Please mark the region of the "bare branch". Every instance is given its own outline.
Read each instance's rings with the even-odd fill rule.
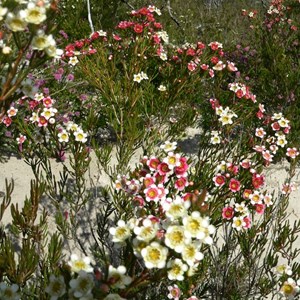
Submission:
[[[89,24],[92,32],[92,33],[94,32],[94,28],[91,16],[91,13],[90,0],[87,0],[88,17]]]

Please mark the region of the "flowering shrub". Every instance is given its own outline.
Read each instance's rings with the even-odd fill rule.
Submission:
[[[67,45],[61,60],[52,62],[40,73],[34,71],[23,85],[22,92],[3,109],[2,127],[16,142],[27,163],[31,165],[36,180],[32,182],[30,197],[26,199],[22,209],[12,204],[12,227],[0,230],[0,297],[52,299],[166,299],[199,299],[248,299],[279,295],[289,298],[298,297],[300,270],[297,260],[300,251],[293,246],[300,229],[300,221],[290,225],[286,211],[290,193],[295,189],[292,179],[299,156],[299,146],[289,138],[293,123],[280,111],[260,100],[242,80],[237,64],[226,56],[222,43],[215,41],[205,44],[201,42],[176,46],[171,44],[167,33],[155,17],[160,15],[160,10],[152,5],[131,12],[129,20],[120,22],[111,34],[102,30],[93,32],[91,36]],[[264,168],[284,157],[290,160],[290,175],[278,195],[267,189]],[[177,153],[177,142],[165,142],[170,137],[179,139],[188,125],[199,125],[199,151],[190,157]],[[87,179],[91,158],[91,149],[95,151],[97,161],[111,181],[111,186],[100,189],[99,184]],[[117,143],[98,146],[96,132],[102,127],[111,127]],[[22,10],[16,22],[23,28],[29,11],[36,8],[34,15],[39,17],[34,26],[45,20],[44,10],[28,4],[26,15]],[[7,182],[5,195],[0,208],[0,220],[10,204],[13,185]],[[72,243],[84,256],[72,254],[69,262],[65,262],[63,241]],[[53,175],[50,159],[54,154],[64,166],[58,179]],[[136,169],[130,169],[130,160],[138,148],[142,148],[144,155]],[[56,229],[54,233],[47,232],[48,208],[55,221]],[[42,205],[42,195],[47,195],[49,200],[39,220],[37,212]],[[35,54],[36,39],[48,40],[38,29],[37,36],[32,38]],[[7,19],[7,27],[15,33],[11,14]],[[20,248],[14,249],[12,239],[19,240]],[[115,165],[110,164],[113,154],[117,160]],[[253,12],[248,17],[256,20],[257,13]],[[23,88],[34,83],[31,90]]]

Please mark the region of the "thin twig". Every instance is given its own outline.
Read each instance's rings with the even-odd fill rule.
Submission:
[[[129,3],[127,2],[129,1],[123,0],[120,1],[124,3],[131,8],[133,11],[134,9],[134,7]]]

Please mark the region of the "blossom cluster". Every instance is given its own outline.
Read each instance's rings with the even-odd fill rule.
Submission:
[[[174,152],[176,148],[176,143],[167,142],[160,147],[167,153],[163,156],[144,157],[141,162],[141,166],[132,173],[132,177],[120,176],[115,185],[116,189],[124,192],[131,197],[136,209],[136,216],[129,221],[119,220],[116,227],[110,227],[113,242],[121,245],[129,241],[132,246],[133,252],[138,258],[142,258],[147,269],[157,268],[159,269],[166,268],[169,280],[184,280],[185,275],[191,276],[204,256],[200,249],[203,244],[210,245],[214,242],[211,236],[215,231],[215,227],[210,224],[209,217],[201,214],[192,201],[192,193],[184,191],[189,186],[188,175],[189,165],[186,157]]]
[[[53,57],[58,56],[62,54],[61,50],[57,49],[55,40],[51,34],[47,34],[43,27],[43,23],[47,18],[47,12],[51,7],[51,1],[19,1],[19,5],[18,8],[12,11],[8,10],[11,8],[5,6],[5,3],[0,3],[0,21],[3,20],[6,27],[9,31],[16,33],[20,32],[33,34],[31,41],[31,46],[32,50],[44,51],[48,56]],[[5,33],[0,39],[2,51],[3,54],[10,54],[13,50],[10,44],[6,44],[10,38],[7,32],[7,42],[6,37]]]
[[[52,273],[49,278],[49,282],[45,290],[47,294],[51,297],[51,300],[56,300],[67,295],[68,299],[80,299],[82,300],[87,299],[91,300],[100,298],[105,300],[114,299],[124,299],[117,293],[114,292],[117,290],[123,290],[132,282],[132,278],[126,274],[126,269],[123,265],[116,268],[110,265],[108,267],[107,273],[98,269],[94,269],[91,265],[91,261],[89,257],[80,257],[76,254],[72,254],[68,265],[70,269],[72,277],[68,283],[62,275],[55,276]],[[97,293],[98,297],[95,296]]]
[[[226,194],[225,206],[222,210],[222,216],[224,220],[232,221],[232,227],[239,231],[245,229],[251,228],[253,220],[251,216],[255,213],[261,215],[264,213],[265,209],[273,204],[271,195],[266,192],[261,191],[261,189],[264,185],[265,180],[265,176],[256,172],[254,168],[251,165],[251,160],[245,159],[238,164],[223,161],[217,166],[215,176],[212,178],[216,189],[211,192],[216,194],[221,188]],[[244,183],[243,178],[251,178],[251,180]]]
[[[256,110],[256,117],[261,126],[255,128],[255,132],[251,138],[251,140],[254,145],[251,149],[260,154],[266,165],[269,165],[280,148],[285,150],[286,156],[293,159],[299,155],[299,149],[292,147],[287,147],[288,141],[287,136],[289,133],[291,128],[289,120],[284,117],[282,113],[275,113],[271,116],[267,115],[264,105],[258,102],[255,95],[250,91],[249,87],[239,82],[229,83],[229,90],[233,92],[238,99],[243,100],[241,99],[251,100]],[[233,124],[233,118],[240,118],[230,107],[223,108],[223,107],[218,99],[209,99],[211,106],[214,110],[219,122],[220,122],[222,127]],[[211,133],[211,144],[219,144],[222,139],[222,132],[214,130]],[[236,104],[237,109],[240,109],[242,103]]]
[[[287,148],[285,151],[287,157],[294,159],[299,155],[299,150],[295,147],[285,147],[288,143],[287,136],[290,131],[291,126],[289,124],[289,120],[284,117],[282,113],[275,113],[269,118],[265,118],[265,124],[270,126],[266,130],[262,127],[256,128],[255,135],[257,137],[260,139],[260,143],[256,144],[253,149],[257,152],[261,154],[267,165],[272,161],[274,156],[280,148],[283,149]],[[261,104],[258,114],[258,117],[261,118],[263,117],[264,108]]]
[[[293,274],[292,269],[289,265],[283,264],[281,264],[272,269],[273,273],[279,277],[281,284],[280,291],[279,289],[279,294],[286,299],[293,299],[298,295],[300,294],[300,279],[296,281],[296,280],[291,277]]]
[[[46,95],[42,93],[36,93],[33,99],[26,96],[21,97],[17,103],[13,103],[2,118],[2,123],[9,127],[11,126],[13,118],[17,116],[18,110],[23,112],[28,111],[29,115],[25,116],[24,121],[28,124],[34,125],[36,131],[39,132],[46,129],[48,130],[48,135],[53,134],[52,138],[60,143],[68,144],[71,134],[75,141],[83,143],[87,142],[87,133],[85,133],[79,125],[70,120],[69,116],[62,116],[55,107],[56,100],[49,95]],[[16,139],[20,147],[27,139],[26,135],[21,134]],[[45,134],[44,131],[39,134]]]

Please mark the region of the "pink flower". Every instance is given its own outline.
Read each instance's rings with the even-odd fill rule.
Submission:
[[[245,216],[243,220],[245,224],[243,227],[243,228],[247,229],[251,228],[252,221],[251,220],[250,216]]]
[[[295,148],[287,148],[287,150],[286,154],[288,157],[295,158],[299,155],[299,151],[294,147]]]
[[[7,112],[8,117],[12,117],[17,115],[18,109],[17,109],[12,106],[11,106]]]
[[[232,192],[236,192],[240,190],[241,185],[239,181],[233,178],[232,178],[229,183],[229,188]]]
[[[230,72],[236,72],[238,70],[235,66],[235,64],[229,61],[227,63],[227,70]]]
[[[155,178],[154,178],[149,174],[147,174],[144,179],[143,181],[143,185],[144,184],[146,188],[155,183]]]
[[[168,288],[169,292],[168,297],[170,299],[179,300],[179,298],[181,295],[181,291],[177,285],[173,285],[175,286],[169,286]]]
[[[2,120],[2,124],[3,123],[7,126],[5,127],[9,127],[11,125],[12,121],[12,119],[10,117],[4,116]]]
[[[189,64],[188,62],[188,70],[192,72],[193,71],[196,69],[197,65],[198,64],[195,64],[192,60]]]
[[[267,162],[271,162],[273,159],[273,155],[269,152],[271,151],[266,150],[262,152],[263,157]]]
[[[158,201],[160,197],[162,192],[161,191],[155,184],[152,184],[152,185],[145,189],[144,192],[146,197],[146,201],[151,202],[149,201],[153,201],[157,202]]]
[[[48,122],[46,118],[42,116],[38,118],[38,126],[41,127],[46,127],[48,124]]]
[[[19,144],[23,144],[27,138],[26,136],[22,135],[21,135],[16,139],[18,143]]]
[[[214,182],[216,186],[223,186],[225,183],[225,177],[223,175],[219,174],[217,174],[213,179]]]
[[[234,215],[234,211],[233,207],[227,206],[223,208],[222,211],[222,216],[223,218],[228,220],[232,219]]]
[[[43,104],[46,108],[50,108],[54,102],[53,99],[52,100],[50,96],[47,97],[46,96],[43,100]]]
[[[248,169],[249,169],[251,165],[251,161],[247,159],[245,159],[239,164],[243,167],[241,168]]]

